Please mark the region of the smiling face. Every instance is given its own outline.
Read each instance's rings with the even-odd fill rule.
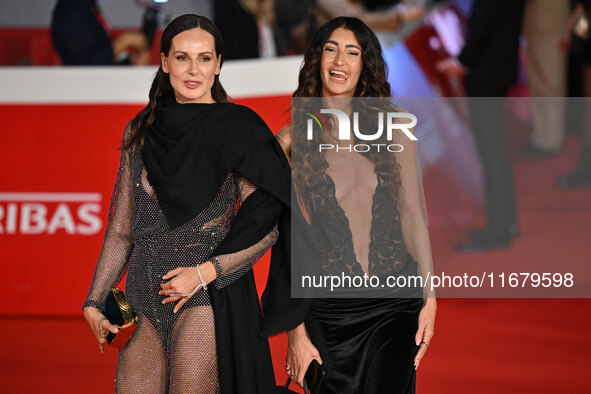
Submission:
[[[161,63],[163,71],[169,75],[171,85],[174,91],[177,103],[214,103],[211,93],[211,89],[215,81],[215,77],[220,71],[221,55],[216,56],[214,37],[204,29],[195,28],[178,33],[172,40],[171,48],[167,56],[161,52]]]
[[[322,87],[322,97],[352,97],[355,93],[361,72],[363,68],[362,49],[356,38],[354,33],[350,30],[341,27],[335,29],[323,47],[320,68]]]

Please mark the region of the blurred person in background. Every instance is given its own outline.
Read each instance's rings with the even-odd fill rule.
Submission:
[[[561,45],[563,50],[567,50],[572,44],[572,48],[575,55],[581,59],[583,63],[583,95],[585,96],[583,125],[582,146],[578,164],[570,173],[559,176],[558,181],[559,185],[567,188],[581,186],[591,186],[591,32],[589,26],[591,19],[591,0],[576,0],[574,10],[566,25],[561,40]]]
[[[148,45],[151,38],[138,31],[125,31],[115,37],[111,37],[111,29],[98,8],[95,0],[58,0],[53,12],[50,29],[53,44],[64,65],[102,65],[121,64],[144,65],[149,63]]]
[[[465,45],[457,59],[451,58],[446,59],[437,64],[437,69],[448,77],[464,78],[468,97],[487,97],[491,100],[469,100],[472,128],[479,151],[482,164],[485,187],[487,223],[482,229],[471,231],[472,239],[460,246],[460,250],[467,252],[509,247],[511,239],[518,235],[517,218],[512,168],[504,115],[504,98],[513,84],[517,81],[519,44],[524,4],[524,0],[478,0],[473,2],[473,7],[469,22]]]
[[[266,57],[273,57],[277,55],[277,51],[273,28],[275,21],[274,0],[217,0],[213,2],[215,22],[225,40],[226,48],[226,59],[240,59]]]
[[[281,56],[303,52],[309,38],[319,26],[338,16],[358,17],[374,30],[396,31],[406,22],[414,21],[425,14],[425,8],[409,5],[404,5],[398,0],[372,0],[365,2],[345,0],[216,0],[213,4],[215,21],[226,41],[228,59],[239,59]]]
[[[539,97],[557,98],[566,97],[566,63],[567,59],[565,51],[561,49],[559,44],[563,35],[564,27],[569,17],[569,7],[567,1],[545,0],[526,0],[523,31],[527,40],[527,70],[529,90],[533,98],[532,105],[532,134],[529,142],[521,153],[522,157],[529,158],[553,155],[559,152],[562,147],[565,134],[565,102],[560,100],[542,99],[535,99]]]

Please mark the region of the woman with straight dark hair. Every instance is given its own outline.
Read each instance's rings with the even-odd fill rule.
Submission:
[[[101,309],[110,290],[126,274],[125,290],[128,301],[139,316],[138,327],[119,354],[115,386],[116,392],[257,394],[274,392],[275,384],[268,342],[260,336],[261,312],[251,267],[273,245],[272,269],[285,259],[288,245],[284,240],[285,214],[290,192],[289,167],[281,148],[261,118],[248,108],[230,103],[218,77],[224,58],[221,35],[211,21],[203,16],[183,15],[172,21],[163,32],[161,43],[161,62],[149,93],[149,103],[129,124],[124,131],[119,170],[111,202],[104,242],[89,292],[83,306],[85,318],[102,348],[108,333],[117,333],[119,329],[103,316]],[[275,282],[271,279],[267,289],[270,295]]]
[[[380,45],[374,33],[359,19],[339,17],[322,26],[314,35],[306,51],[292,103],[292,123],[278,133],[278,139],[291,162],[293,180],[298,202],[309,224],[310,231],[318,242],[320,276],[377,277],[384,283],[387,277],[399,278],[426,277],[432,270],[432,260],[415,140],[394,136],[390,142],[383,137],[371,142],[382,146],[382,151],[347,150],[345,145],[369,146],[370,142],[354,137],[347,141],[339,140],[340,134],[335,119],[326,114],[324,124],[317,119],[326,108],[340,110],[353,119],[352,112],[360,119],[373,110],[403,112],[391,102],[391,91]],[[288,331],[287,374],[302,386],[308,365],[314,360],[321,364],[326,376],[313,393],[364,394],[415,393],[415,372],[433,336],[436,307],[435,295],[419,287],[405,290],[381,293],[371,289],[342,294],[339,298],[328,298],[335,293],[325,292],[313,299],[306,315],[295,329]],[[320,131],[310,136],[311,117],[318,121]],[[397,141],[405,149],[392,152],[384,147]],[[375,132],[377,121],[366,129]],[[339,150],[326,147],[342,146]]]

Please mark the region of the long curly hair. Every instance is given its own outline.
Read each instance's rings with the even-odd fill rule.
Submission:
[[[294,185],[306,208],[313,208],[315,200],[327,195],[328,181],[326,174],[328,164],[323,153],[318,151],[320,138],[317,133],[311,141],[306,137],[307,108],[319,107],[317,98],[322,96],[321,61],[324,46],[336,29],[341,27],[353,32],[361,47],[363,66],[355,92],[354,97],[367,97],[367,100],[353,100],[353,110],[360,114],[361,122],[369,131],[377,129],[376,111],[395,111],[399,109],[391,104],[391,87],[387,80],[387,68],[379,41],[369,27],[357,18],[347,17],[338,17],[321,26],[312,37],[304,55],[304,63],[300,71],[298,89],[293,93],[292,108],[292,163],[298,163],[292,167]],[[374,165],[378,179],[393,198],[397,198],[400,187],[400,168],[396,161],[395,155],[382,152],[363,153]],[[387,137],[383,136],[374,143],[388,144]],[[355,143],[364,143],[355,137]]]
[[[140,142],[141,150],[147,129],[154,122],[156,115],[156,111],[159,97],[167,96],[174,97],[174,92],[170,81],[169,74],[164,72],[160,64],[151,86],[149,93],[149,102],[134,118],[129,125],[130,129],[129,137],[123,141],[122,150],[130,149]],[[172,45],[172,41],[175,36],[187,30],[198,28],[205,30],[214,37],[215,56],[221,55],[220,70],[223,63],[224,57],[224,44],[220,33],[212,21],[206,17],[192,14],[186,14],[176,18],[168,24],[163,33],[160,44],[160,52],[168,56]],[[228,96],[219,79],[219,75],[216,75],[211,90],[212,98],[217,102],[228,102]]]

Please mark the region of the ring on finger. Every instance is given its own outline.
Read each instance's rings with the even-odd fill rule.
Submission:
[[[108,331],[103,328],[102,323],[104,321],[108,321],[108,318],[107,318],[103,316],[99,321],[99,328],[102,336],[106,336],[105,330],[106,331]]]
[[[424,344],[427,348],[429,345],[429,343],[425,341],[423,341],[422,344]]]

